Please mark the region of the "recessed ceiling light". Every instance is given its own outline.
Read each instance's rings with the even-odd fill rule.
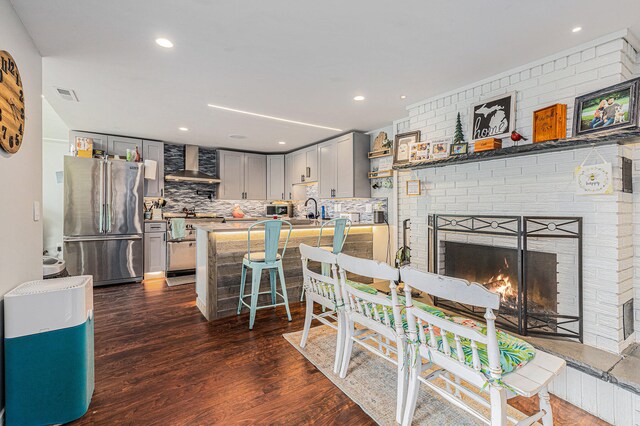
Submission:
[[[361,95],[360,95],[353,97],[353,100],[357,101],[361,101],[365,100],[365,97]]]
[[[283,145],[287,144],[286,143],[285,141],[279,141],[278,144]]]
[[[408,97],[406,95],[402,95],[401,94],[400,99],[405,99]]]
[[[343,130],[334,128],[313,124],[299,121],[291,120],[273,116],[265,115],[247,111],[240,110],[212,104],[208,104],[209,107],[226,111],[232,112],[264,118],[279,121],[295,124],[324,129],[337,131],[339,132]]]
[[[574,33],[578,32],[582,30],[582,27],[579,26],[572,29],[573,34]]]
[[[169,40],[165,38],[158,38],[154,41],[160,46],[166,48],[171,48],[174,46],[172,42]]]
[[[231,134],[227,137],[234,139],[246,139],[246,136],[238,134]]]
[[[189,130],[188,128],[184,127],[179,127],[180,132],[181,131],[184,131],[185,132]]]

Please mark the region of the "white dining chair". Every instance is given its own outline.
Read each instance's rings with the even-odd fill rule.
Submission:
[[[344,341],[344,311],[337,271],[336,255],[331,252],[318,247],[313,247],[300,243],[299,248],[301,255],[303,275],[303,287],[306,294],[306,308],[304,326],[300,346],[305,349],[311,324],[314,319],[332,328],[337,331],[336,347],[334,365],[334,372],[338,374],[341,363]],[[315,262],[329,269],[330,274],[320,274],[309,269],[309,261]],[[323,312],[319,314],[314,314],[314,303],[319,305],[323,308]]]
[[[495,311],[500,307],[500,295],[490,291],[482,285],[465,280],[419,271],[405,265],[400,272],[405,288],[406,318],[408,330],[412,363],[408,366],[410,371],[408,393],[402,424],[407,426],[412,423],[421,382],[453,404],[491,426],[504,426],[509,421],[518,425],[530,425],[540,420],[546,426],[554,424],[547,385],[565,368],[565,361],[559,358],[535,349],[525,341],[497,329]],[[449,315],[437,308],[413,301],[411,293],[412,288],[431,295],[484,310],[484,321]],[[507,414],[507,399],[516,396],[530,397],[538,394],[540,411],[525,419],[515,419]],[[423,378],[423,359],[428,367],[436,367]],[[488,417],[476,409],[482,405],[491,412]],[[486,392],[489,398],[483,397]]]

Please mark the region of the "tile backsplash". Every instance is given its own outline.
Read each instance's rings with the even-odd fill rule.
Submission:
[[[239,204],[247,216],[265,216],[266,205],[271,201],[243,200],[217,200],[216,195],[217,185],[202,184],[198,183],[165,181],[165,197],[167,204],[164,209],[165,212],[180,212],[184,207],[193,208],[202,213],[214,213],[224,216],[230,216],[235,204]],[[333,199],[319,199],[317,183],[306,187],[306,196],[318,200],[318,212],[324,206],[327,217],[339,216],[335,211],[336,204],[341,204],[341,212],[359,212],[361,222],[373,222],[373,211],[379,205],[386,213],[387,209],[387,198]],[[184,167],[184,145],[170,144],[165,143],[164,147],[165,157],[165,176],[180,170]],[[216,161],[217,149],[199,147],[199,167],[201,171],[213,176],[218,176]],[[304,207],[305,200],[293,200],[294,214],[298,217],[303,217],[314,208],[311,202],[308,209]],[[367,205],[371,205],[371,212],[367,212]],[[210,193],[212,199],[208,199]]]
[[[358,198],[336,199],[322,199],[318,198],[318,184],[313,184],[306,187],[306,192],[307,198],[315,198],[318,202],[318,211],[321,212],[321,207],[324,206],[326,216],[331,218],[339,216],[340,212],[345,213],[360,213],[360,221],[366,223],[373,222],[373,211],[379,208],[387,213],[388,198]],[[313,203],[309,203],[308,207],[304,207],[304,199],[299,201],[294,201],[294,211],[296,216],[303,216],[312,211],[314,207]],[[336,213],[335,209],[337,204],[341,204],[341,211]],[[371,206],[370,212],[367,212],[367,205]]]

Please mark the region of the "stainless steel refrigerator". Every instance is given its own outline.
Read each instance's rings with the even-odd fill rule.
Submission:
[[[68,272],[72,275],[93,275],[94,285],[103,285],[143,280],[143,194],[144,178],[143,165],[139,163],[75,157],[64,157],[64,256]]]

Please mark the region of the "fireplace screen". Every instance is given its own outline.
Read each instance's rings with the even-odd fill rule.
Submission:
[[[501,305],[497,315],[499,324],[523,335],[534,334],[582,338],[582,273],[581,218],[560,218],[464,216],[434,215],[430,219],[430,271],[478,283],[501,295]],[[436,305],[473,316],[484,315],[484,310],[434,297]]]

